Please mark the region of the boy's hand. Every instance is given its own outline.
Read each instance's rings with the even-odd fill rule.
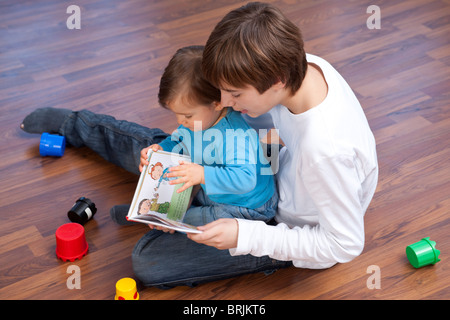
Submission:
[[[175,167],[170,167],[168,177],[177,177],[179,178],[168,182],[172,185],[175,184],[185,183],[182,187],[177,190],[177,193],[180,193],[185,190],[192,186],[205,183],[204,178],[204,170],[203,166],[193,163],[186,163],[183,161],[179,161],[180,165]]]
[[[154,144],[150,146],[141,150],[140,155],[140,160],[139,171],[142,172],[144,166],[148,165],[150,163],[147,161],[148,155],[148,151],[151,149],[155,152],[159,150],[163,151],[163,149],[160,145],[156,144]]]
[[[216,220],[206,225],[197,227],[198,229],[204,231],[198,234],[190,233],[186,236],[190,239],[198,243],[204,244],[210,246],[215,247],[220,250],[236,248],[238,243],[239,227],[237,219],[227,218],[223,219]]]

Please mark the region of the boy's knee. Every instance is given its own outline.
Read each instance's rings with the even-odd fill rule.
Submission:
[[[169,249],[167,248],[176,247],[177,241],[177,234],[170,234],[157,230],[151,230],[144,235],[136,244],[131,256],[133,272],[138,280],[145,286],[150,286],[162,289],[168,289],[177,286],[173,283],[174,272],[177,268],[171,270],[172,267],[170,262],[172,262],[174,257]]]
[[[135,276],[146,286],[150,286],[154,281],[151,276],[155,274],[152,270],[155,266],[156,262],[155,259],[159,255],[151,253],[151,243],[157,238],[165,232],[155,230],[151,230],[144,235],[136,244],[133,250],[131,257],[132,261],[132,265]]]
[[[132,266],[134,274],[139,281],[145,286],[152,286],[153,283],[155,283],[155,278],[154,280],[152,276],[155,274],[152,271],[151,262],[150,264],[147,257],[147,259],[138,252],[133,252],[132,255]]]

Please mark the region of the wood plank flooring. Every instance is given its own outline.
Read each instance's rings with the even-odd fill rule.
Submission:
[[[147,230],[146,226],[119,227],[110,220],[109,210],[113,205],[131,202],[138,177],[108,163],[88,149],[68,147],[62,158],[41,157],[38,152],[39,136],[25,133],[18,128],[22,119],[36,108],[50,106],[79,110],[84,108],[171,132],[176,126],[175,119],[157,104],[159,78],[170,57],[181,46],[205,43],[212,28],[228,11],[245,3],[241,1],[218,1],[78,0],[73,2],[52,0],[2,0],[0,4],[0,172],[0,299],[105,299],[114,299],[116,281],[124,277],[133,277],[130,256],[135,243]],[[380,176],[377,191],[366,215],[366,244],[363,254],[350,263],[337,265],[328,270],[285,269],[268,276],[256,274],[200,285],[194,288],[180,287],[166,291],[138,286],[141,299],[409,299],[450,299],[450,271],[449,267],[450,239],[449,217],[450,205],[450,1],[443,0],[375,1],[381,11],[381,29],[368,29],[366,22],[370,15],[366,10],[374,1],[274,1],[303,31],[307,52],[323,57],[336,67],[352,87],[360,100],[376,137],[380,168]],[[55,254],[55,230],[68,221],[66,213],[80,196],[88,197],[96,203],[99,212],[85,227],[90,250],[84,258],[71,263],[58,260]],[[437,243],[442,262],[416,270],[407,261],[404,247],[428,236]],[[76,3],[81,9],[81,30],[70,30],[66,27],[67,7]],[[81,289],[68,289],[66,282],[70,275],[67,271],[69,265],[79,266],[81,273]],[[367,285],[373,264],[380,269],[380,289],[369,289]]]

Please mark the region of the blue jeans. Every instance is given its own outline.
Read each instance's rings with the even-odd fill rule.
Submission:
[[[252,273],[262,272],[269,274],[281,268],[291,266],[291,262],[274,260],[267,256],[257,257],[251,255],[231,256],[228,250],[219,250],[213,247],[197,243],[188,239],[186,235],[178,232],[171,234],[156,230],[150,230],[137,243],[132,254],[132,263],[134,272],[144,285],[158,287],[162,289],[166,289],[181,285],[192,286],[202,283],[224,279]]]
[[[71,112],[66,118],[59,130],[59,134],[65,136],[67,143],[76,147],[87,146],[108,161],[117,165],[128,171],[139,175],[140,151],[144,148],[162,141],[169,135],[158,129],[152,129],[144,127],[134,123],[123,120],[117,120],[113,117],[108,115],[96,114],[87,110]]]
[[[179,233],[171,234],[156,230],[149,230],[137,243],[132,253],[132,259],[133,269],[137,278],[146,286],[156,286],[162,288],[169,288],[181,285],[193,286],[200,283],[228,278],[251,273],[262,272],[269,274],[280,268],[291,266],[292,262],[274,260],[267,256],[257,257],[251,255],[231,256],[228,250],[221,250],[191,241],[185,234]],[[77,147],[86,146],[107,160],[135,174],[139,174],[140,153],[142,149],[165,139],[169,135],[158,129],[150,129],[131,122],[116,119],[107,115],[96,114],[86,110],[72,112],[67,116],[58,133],[65,136],[67,144]],[[209,200],[200,194],[197,199],[198,208]],[[204,221],[197,220],[188,221],[199,225],[209,222],[211,216]],[[203,219],[206,215],[199,214],[196,219]],[[273,198],[268,203],[269,207],[277,199]]]

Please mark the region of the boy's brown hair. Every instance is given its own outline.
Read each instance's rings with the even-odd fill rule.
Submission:
[[[181,96],[185,103],[194,105],[197,104],[208,106],[214,102],[220,102],[220,90],[211,85],[204,77],[201,70],[201,63],[204,46],[190,46],[179,49],[173,56],[165,69],[160,81],[160,85],[158,97],[160,105],[167,109],[167,104]]]
[[[205,76],[213,85],[219,88],[227,84],[237,88],[243,88],[248,85],[255,87],[261,94],[279,81],[283,82],[293,95],[300,87],[306,73],[307,63],[301,33],[298,27],[285,17],[280,10],[268,4],[256,2],[252,2],[230,12],[218,23],[208,39],[203,54],[202,69]]]

